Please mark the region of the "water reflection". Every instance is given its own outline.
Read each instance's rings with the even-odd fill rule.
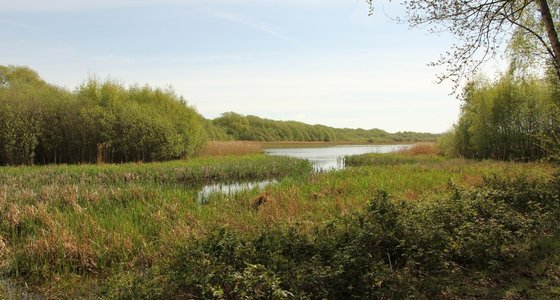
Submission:
[[[202,188],[198,195],[198,200],[199,204],[204,204],[208,203],[210,197],[214,194],[220,194],[231,195],[240,191],[246,190],[257,189],[261,190],[268,186],[272,184],[277,183],[277,180],[271,179],[273,180],[266,180],[255,182],[244,182],[226,183],[219,183],[207,185]]]
[[[306,159],[312,162],[316,171],[325,171],[342,169],[345,167],[344,162],[344,156],[357,155],[369,153],[388,153],[403,150],[411,146],[412,145],[338,145],[337,146],[310,148],[283,148],[265,149],[265,153],[269,155],[286,156],[297,158]]]

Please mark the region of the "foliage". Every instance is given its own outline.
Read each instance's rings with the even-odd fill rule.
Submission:
[[[132,280],[136,286],[145,287],[155,286],[153,278],[157,278],[159,286],[157,298],[177,297],[238,299],[261,298],[345,299],[350,298],[377,299],[419,297],[423,298],[446,297],[458,298],[469,297],[505,297],[505,291],[496,286],[502,273],[511,268],[531,264],[526,258],[540,255],[537,245],[543,236],[554,234],[560,212],[558,178],[548,182],[533,182],[523,179],[513,181],[491,178],[482,187],[467,189],[452,186],[450,195],[444,197],[440,195],[415,203],[390,198],[385,191],[377,191],[364,210],[329,221],[306,233],[296,226],[272,228],[255,235],[247,235],[220,228],[197,240],[188,242],[177,247],[165,265],[156,271],[156,276],[142,276]],[[487,293],[483,288],[473,289],[476,280],[470,277],[472,272],[487,272],[485,280],[492,291]],[[139,295],[123,292],[118,297],[131,298]],[[472,285],[468,292],[461,290],[464,285]]]
[[[73,93],[46,83],[33,71],[24,67],[0,66],[3,84],[0,88],[0,165],[67,163],[147,161],[176,159],[194,154],[204,140],[205,136],[201,116],[180,97],[170,90],[154,89],[147,86],[134,86],[127,88],[116,82],[91,79],[85,82]]]
[[[439,76],[440,81],[449,79],[455,83],[455,90],[459,87],[462,79],[471,79],[481,64],[497,54],[504,41],[522,41],[526,45],[533,45],[529,48],[525,47],[531,57],[545,58],[538,62],[543,69],[548,65],[552,65],[557,78],[560,78],[560,44],[557,27],[559,2],[555,0],[530,0],[522,1],[500,0],[477,0],[473,1],[453,0],[406,0],[401,2],[406,8],[407,14],[406,21],[413,27],[427,27],[433,32],[438,33],[444,31],[449,33],[458,40],[434,65],[440,65],[446,68],[445,72]],[[372,10],[374,0],[366,0]]]
[[[377,143],[434,141],[437,135],[428,133],[404,132],[400,132],[391,134],[379,129],[364,130],[366,129],[333,128],[321,125],[309,125],[304,123],[293,121],[278,121],[260,118],[255,116],[244,116],[233,112],[223,113],[221,117],[212,120],[212,124],[226,133],[230,137],[235,140],[262,141],[321,141],[325,142],[340,141],[355,141]]]
[[[489,158],[505,160],[532,160],[544,158],[557,158],[560,150],[560,109],[556,91],[556,84],[549,81],[533,77],[519,78],[510,73],[503,76],[495,82],[491,82],[481,79],[471,82],[465,89],[461,116],[459,122],[455,126],[450,136],[447,136],[445,141],[447,152],[473,158]]]

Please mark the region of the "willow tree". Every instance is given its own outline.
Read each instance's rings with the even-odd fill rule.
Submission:
[[[412,0],[406,0],[401,2],[406,8],[406,17],[401,18],[413,27],[426,26],[433,32],[445,31],[452,34],[458,41],[436,61],[431,64],[445,67],[445,71],[437,77],[440,82],[449,79],[454,83],[456,89],[462,80],[475,74],[480,65],[496,55],[505,43],[512,38],[515,33],[521,32],[535,46],[532,50],[536,54],[543,53],[545,63],[551,65],[557,76],[560,80],[560,43],[557,31],[560,11],[560,0]],[[370,6],[370,14],[373,10],[373,4],[376,0],[365,0]]]

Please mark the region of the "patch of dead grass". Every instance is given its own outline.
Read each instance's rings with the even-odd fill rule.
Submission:
[[[436,145],[435,143],[427,142],[421,142],[415,144],[408,148],[401,151],[400,152],[400,153],[410,155],[434,155],[438,154],[438,150]]]

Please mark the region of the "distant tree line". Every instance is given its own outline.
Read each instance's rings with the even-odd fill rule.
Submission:
[[[204,141],[205,135],[203,118],[180,97],[170,90],[151,88],[147,86],[136,86],[128,87],[113,81],[88,80],[72,92],[46,83],[32,70],[26,67],[0,66],[0,165],[113,162],[169,160],[183,157],[193,154]]]
[[[460,118],[450,134],[444,136],[440,142],[443,147],[449,153],[470,158],[487,158],[503,160],[519,160],[558,159],[560,152],[560,90],[557,78],[554,73],[544,76],[516,76],[515,68],[511,68],[509,72],[494,81],[480,78],[473,81],[466,86],[463,97],[464,101]]]
[[[220,117],[210,121],[212,123],[207,126],[212,128],[214,135],[210,134],[210,136],[217,140],[226,140],[230,139],[237,140],[262,141],[320,141],[324,142],[343,141],[353,141],[377,143],[406,142],[434,141],[438,135],[429,133],[405,132],[389,133],[379,129],[374,129],[366,130],[364,129],[334,128],[322,125],[311,125],[300,122],[292,121],[279,121],[262,118],[250,115],[246,116],[231,112],[226,112]]]

